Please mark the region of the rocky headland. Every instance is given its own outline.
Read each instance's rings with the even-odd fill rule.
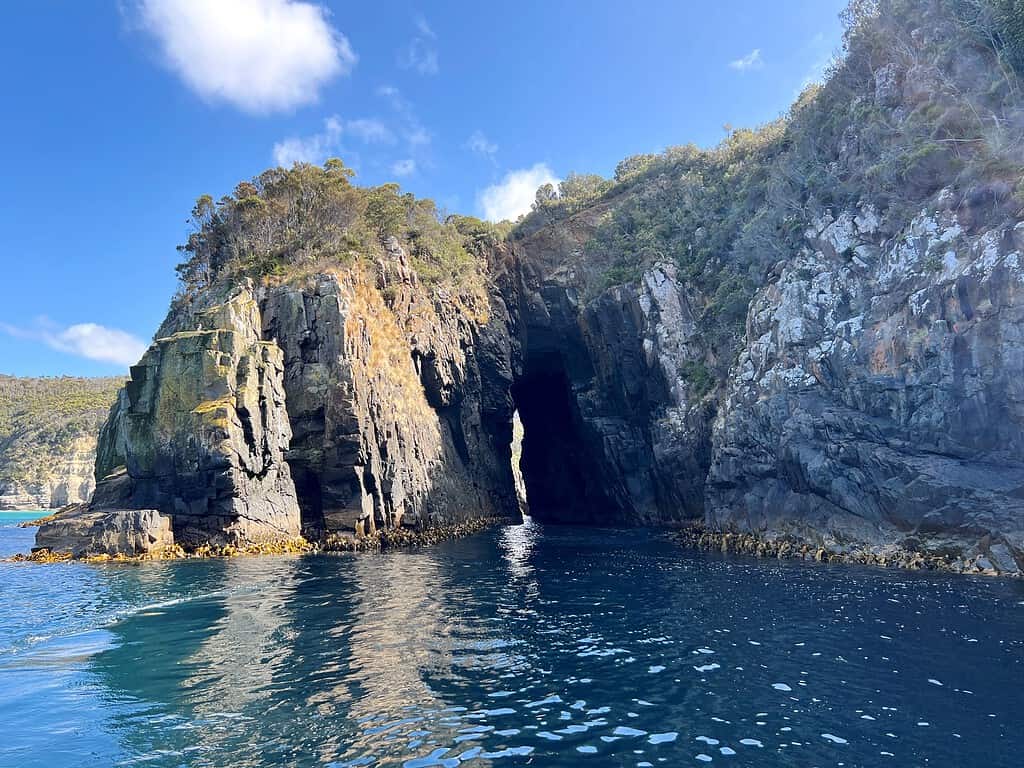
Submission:
[[[929,0],[890,0],[850,17],[845,52],[823,86],[807,89],[787,116],[757,130],[735,130],[714,150],[685,146],[623,160],[612,179],[575,175],[539,191],[533,211],[512,228],[455,216],[441,221],[433,205],[389,186],[356,188],[342,163],[269,170],[218,203],[201,197],[182,267],[182,288],[152,346],[132,372],[100,435],[93,500],[41,527],[36,545],[49,551],[142,555],[170,547],[256,547],[283,541],[359,540],[386,531],[425,531],[478,518],[517,519],[520,511],[510,459],[515,410],[523,420],[522,477],[532,516],[547,522],[681,527],[685,544],[763,554],[1019,575],[1024,569],[1024,101],[1011,18],[975,15]]]

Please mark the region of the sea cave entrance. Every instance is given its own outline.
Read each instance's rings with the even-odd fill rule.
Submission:
[[[600,443],[588,438],[572,385],[561,355],[553,350],[528,356],[523,374],[515,383],[513,391],[517,420],[521,425],[519,469],[521,473],[522,490],[531,518],[545,522],[593,524],[607,518],[610,502],[604,490],[605,486],[599,459]],[[514,423],[513,454],[517,450]]]

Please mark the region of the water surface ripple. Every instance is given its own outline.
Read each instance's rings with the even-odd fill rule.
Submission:
[[[428,549],[379,555],[276,557],[112,566],[0,564],[0,766],[365,766],[738,766],[1017,766],[1024,748],[1020,716],[1024,693],[1024,583],[686,553],[652,533],[543,527],[528,522]],[[0,555],[30,546],[31,533],[0,523]]]

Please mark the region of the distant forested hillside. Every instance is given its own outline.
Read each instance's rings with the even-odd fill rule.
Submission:
[[[42,508],[76,502],[88,497],[93,485],[92,470],[97,435],[123,381],[119,378],[22,378],[0,375],[0,508]]]

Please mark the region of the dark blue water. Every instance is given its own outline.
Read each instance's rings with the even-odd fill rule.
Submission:
[[[118,566],[2,564],[0,572],[0,766],[37,767],[135,765],[160,766],[680,766],[1020,766],[1024,751],[1024,583],[832,566],[735,559],[685,552],[651,534],[537,527],[530,523],[415,552],[327,557],[248,558]],[[0,554],[30,546],[32,531],[0,527]]]

